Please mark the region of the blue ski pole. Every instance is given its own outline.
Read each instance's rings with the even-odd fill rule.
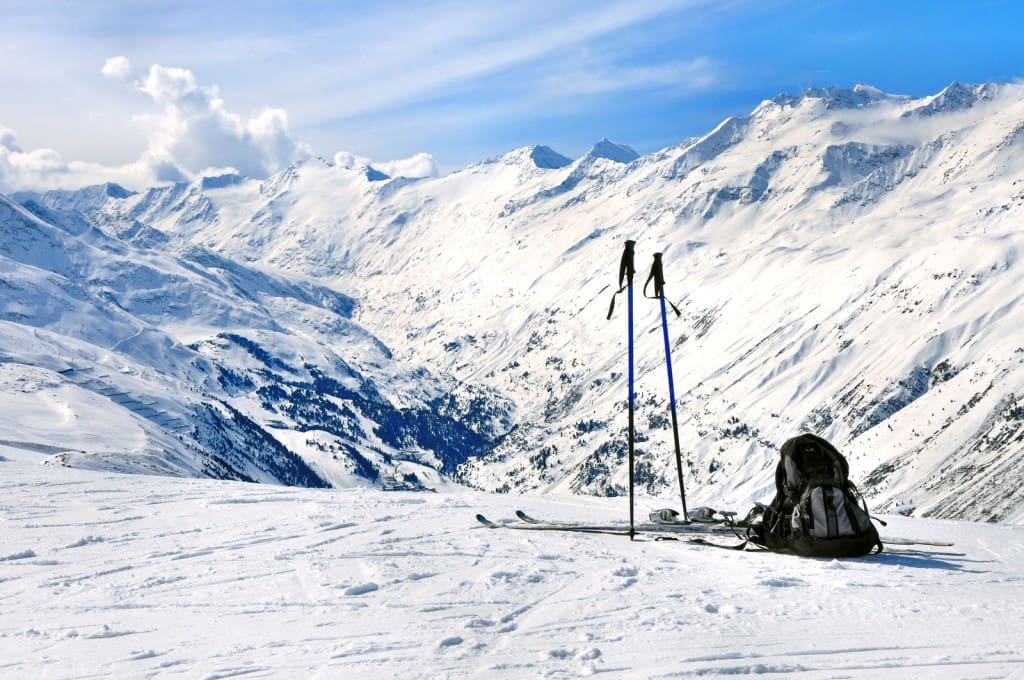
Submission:
[[[682,516],[685,521],[689,521],[686,504],[681,450],[679,436],[673,373],[671,358],[671,349],[668,328],[666,302],[664,291],[664,277],[662,259],[662,253],[655,253],[650,274],[644,286],[644,296],[653,299],[659,299],[668,379],[671,418],[677,467],[679,488],[682,506]],[[647,287],[653,280],[654,286],[654,296],[647,296]],[[679,310],[672,304],[673,311],[679,316]]]

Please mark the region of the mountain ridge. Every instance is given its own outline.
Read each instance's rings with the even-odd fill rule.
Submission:
[[[508,429],[485,450],[457,465],[454,477],[484,489],[619,494],[625,492],[623,402],[625,369],[622,318],[604,321],[622,241],[636,239],[641,275],[650,252],[664,252],[668,294],[683,316],[670,322],[688,486],[700,501],[741,505],[770,493],[775,446],[806,428],[836,441],[876,506],[889,511],[1020,522],[1021,492],[1010,483],[990,485],[989,470],[1012,479],[1023,456],[1015,425],[1024,372],[1013,334],[1023,320],[1016,222],[1024,209],[1021,154],[1024,89],[1020,85],[954,86],[932,116],[906,115],[938,100],[891,95],[872,87],[828,88],[768,100],[743,117],[728,119],[706,135],[624,163],[597,157],[535,162],[540,146],[525,147],[443,177],[371,182],[329,164],[298,164],[271,179],[210,188],[160,189],[124,198],[102,197],[81,216],[108,233],[130,233],[140,223],[179,244],[196,243],[250,264],[317,279],[355,298],[354,319],[382,338],[398,362],[424,365],[499,394],[517,405]],[[668,445],[663,349],[646,338],[658,327],[642,299],[638,324],[639,482],[650,493],[671,494],[674,471]],[[985,469],[971,467],[978,456],[990,460]]]

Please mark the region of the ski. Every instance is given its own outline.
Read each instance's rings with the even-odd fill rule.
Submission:
[[[556,531],[586,533],[605,534],[627,536],[632,534],[627,526],[567,524],[525,523],[511,523],[507,524],[495,522],[478,513],[475,518],[485,527],[492,529],[527,530],[540,531]]]
[[[538,519],[521,510],[516,510],[515,515],[521,523],[497,523],[478,513],[477,519],[487,527],[526,530],[571,531],[586,533],[607,533],[615,535],[629,535],[629,526],[621,523],[612,523],[602,524]],[[748,528],[742,525],[730,526],[724,523],[661,521],[635,525],[635,533],[658,533],[705,534],[731,536]],[[883,544],[907,546],[954,547],[954,542],[925,539],[918,539],[902,537],[881,537]]]
[[[739,524],[731,524],[726,520],[718,520],[696,519],[691,517],[690,521],[684,521],[676,519],[657,519],[657,511],[651,513],[650,522],[639,525],[649,530],[653,528],[662,529],[669,531],[690,531],[694,533],[732,533],[733,529],[745,529],[746,526]],[[515,512],[517,519],[530,524],[569,526],[578,525],[587,523],[556,520],[542,520],[529,515],[520,509]],[[609,523],[609,525],[618,528],[626,528],[624,524]]]
[[[621,523],[593,523],[545,521],[538,520],[523,513],[529,520],[519,516],[520,522],[501,523],[495,522],[480,514],[475,517],[484,526],[494,529],[529,530],[540,531],[569,531],[585,533],[600,533],[630,536],[630,525]],[[642,523],[633,525],[633,533],[664,534],[708,534],[731,535],[732,531],[729,527],[722,525],[671,523]]]
[[[917,539],[898,537],[887,537],[883,536],[879,538],[883,544],[912,546],[915,545],[938,547],[954,547],[954,542],[923,539]]]
[[[567,525],[587,524],[582,522],[559,520],[543,520],[531,516],[522,510],[516,510],[515,514],[518,519],[529,524]],[[666,525],[685,526],[691,523],[677,521],[663,520],[665,521],[651,520],[651,524]]]

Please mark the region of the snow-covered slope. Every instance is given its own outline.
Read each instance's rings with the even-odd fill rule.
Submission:
[[[589,676],[640,678],[748,675],[875,678],[1010,678],[1024,671],[1020,640],[1024,632],[1024,531],[1018,527],[893,517],[883,533],[955,541],[954,548],[898,547],[875,557],[838,561],[730,551],[612,536],[494,531],[475,525],[475,511],[507,518],[517,506],[541,516],[623,518],[623,499],[493,496],[456,488],[439,494],[380,493],[364,488],[320,490],[115,474],[40,466],[41,455],[0,446],[0,646],[3,677],[128,677],[563,678]]]
[[[764,102],[747,117],[729,119],[704,136],[635,160],[604,141],[572,163],[545,147],[527,147],[437,179],[390,179],[312,159],[262,182],[233,178],[156,188],[140,195],[38,198],[49,205],[72,205],[89,223],[130,240],[152,228],[179,244],[198,244],[238,259],[318,278],[358,300],[354,318],[388,343],[398,361],[431,366],[468,383],[499,391],[519,407],[512,428],[485,456],[462,464],[460,478],[483,488],[619,494],[625,491],[625,321],[604,319],[624,239],[636,239],[641,284],[652,253],[664,252],[668,295],[684,314],[670,323],[688,486],[697,499],[742,505],[768,494],[778,444],[804,429],[832,439],[850,457],[853,473],[879,509],[924,515],[1022,521],[1024,449],[1024,349],[1018,337],[1024,320],[1021,216],[1024,211],[1024,85],[954,85],[935,96],[915,99],[870,88],[813,90]],[[656,302],[638,303],[639,482],[647,492],[671,494],[674,477],[664,364]]]
[[[0,439],[33,450],[49,451],[68,465],[313,486],[365,484],[406,465],[407,472],[436,479],[438,471],[451,471],[468,456],[484,451],[502,430],[506,406],[485,393],[394,362],[387,347],[350,319],[354,300],[325,286],[242,266],[198,245],[173,246],[164,234],[136,223],[128,231],[134,245],[91,227],[75,212],[60,212],[26,200],[27,209],[0,196],[0,383],[6,396],[0,416]],[[90,192],[80,192],[71,203],[89,200]],[[118,191],[92,192],[123,199]]]

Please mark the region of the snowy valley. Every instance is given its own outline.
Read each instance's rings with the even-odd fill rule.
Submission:
[[[510,409],[506,400],[485,400],[482,391],[392,360],[391,351],[351,318],[354,300],[323,285],[248,268],[200,246],[175,247],[159,231],[140,225],[130,239],[112,237],[87,224],[76,212],[51,210],[29,200],[26,208],[0,198],[5,319],[0,322],[0,369],[6,397],[2,428],[4,444],[55,454],[57,462],[77,467],[322,487],[378,482],[383,472],[403,472],[422,483],[452,470],[467,457],[481,452]]]
[[[688,487],[696,502],[741,508],[770,494],[777,447],[796,432],[811,430],[837,443],[876,510],[912,515],[1020,522],[1024,460],[1024,360],[1020,221],[1024,207],[1024,87],[1016,84],[954,85],[917,100],[864,86],[782,95],[694,140],[645,156],[605,139],[577,161],[542,146],[520,149],[440,178],[408,179],[313,158],[263,181],[229,175],[131,192],[114,185],[15,196],[4,203],[3,367],[8,393],[17,395],[3,438],[58,452],[68,464],[304,484],[361,485],[399,474],[434,487],[452,479],[486,490],[620,495],[625,492],[625,324],[622,312],[605,321],[623,241],[637,240],[638,480],[646,493],[671,499],[675,476],[657,303],[639,297],[651,254],[664,252],[668,297],[683,313],[669,320]],[[114,438],[88,415],[109,412],[127,436]],[[41,437],[25,414],[62,423]]]

